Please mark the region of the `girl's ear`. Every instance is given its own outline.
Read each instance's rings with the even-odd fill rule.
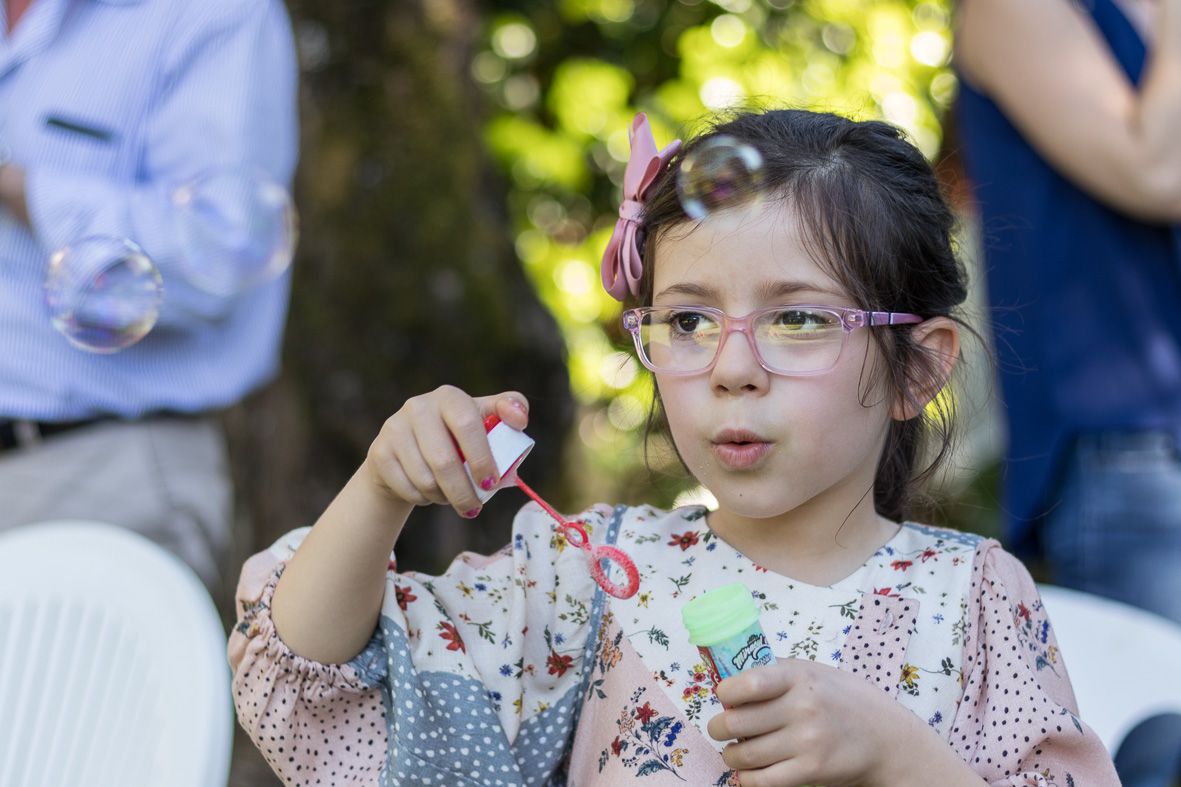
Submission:
[[[912,331],[912,338],[933,363],[931,378],[911,380],[912,389],[901,395],[891,410],[891,417],[896,420],[909,420],[919,415],[923,409],[943,388],[950,376],[959,356],[960,344],[958,323],[946,317],[933,317],[917,325]]]

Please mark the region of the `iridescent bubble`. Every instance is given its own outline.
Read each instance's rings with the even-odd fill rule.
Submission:
[[[722,135],[707,140],[691,150],[681,163],[677,176],[677,189],[682,208],[691,219],[700,220],[712,213],[760,198],[764,177],[763,158],[757,149],[730,136]]]
[[[188,281],[200,289],[219,296],[234,296],[278,278],[290,265],[297,240],[297,215],[288,191],[263,174],[227,170],[216,172],[177,189],[173,195],[183,270]]]
[[[53,326],[77,348],[90,352],[108,354],[124,349],[141,340],[155,326],[163,298],[162,278],[154,263],[136,244],[126,239],[96,235],[62,247],[51,255],[44,284],[45,303]]]

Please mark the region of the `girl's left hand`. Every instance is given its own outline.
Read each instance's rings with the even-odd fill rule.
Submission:
[[[710,720],[706,729],[715,740],[738,739],[722,751],[726,765],[738,771],[742,787],[793,787],[816,784],[832,787],[881,784],[908,750],[903,739],[915,729],[916,716],[880,689],[871,685],[861,676],[808,660],[787,659],[728,678],[717,686],[716,695],[727,709]]]

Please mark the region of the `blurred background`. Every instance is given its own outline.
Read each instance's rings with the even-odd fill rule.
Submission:
[[[531,434],[538,442],[521,475],[561,510],[575,511],[595,501],[675,503],[702,499],[659,442],[642,447],[651,388],[617,325],[620,306],[599,286],[599,261],[614,222],[628,149],[627,128],[637,110],[649,113],[659,145],[693,131],[706,113],[736,105],[800,106],[895,122],[939,167],[964,218],[960,245],[972,273],[976,234],[944,120],[957,92],[951,69],[951,8],[946,0],[565,0],[554,2],[439,0],[328,4],[289,0],[301,69],[301,160],[294,193],[302,223],[281,379],[226,414],[237,483],[241,559],[293,528],[311,523],[357,467],[384,420],[408,397],[449,383],[479,395],[514,388],[531,400]],[[950,392],[965,427],[957,459],[927,504],[931,521],[997,536],[997,426],[989,402],[993,376],[978,348],[970,348],[959,388]],[[474,523],[440,507],[416,510],[399,545],[400,566],[437,572],[461,549],[491,552],[505,541],[522,495],[508,490],[493,499]],[[278,785],[244,736],[235,745],[233,785]],[[984,304],[977,285],[968,317],[983,330]]]
[[[955,95],[956,79],[947,66],[951,46],[949,9],[943,2],[572,0],[555,3],[476,3],[448,0],[333,9],[290,1],[302,68],[302,146],[295,196],[302,217],[283,378],[231,417],[248,513],[260,542],[315,517],[358,464],[383,421],[408,397],[448,382],[479,394],[513,387],[528,395],[537,447],[523,474],[565,509],[600,500],[672,502],[688,488],[658,444],[649,447],[650,476],[640,446],[651,388],[618,328],[619,307],[599,286],[598,265],[615,217],[628,145],[627,128],[635,111],[649,112],[660,144],[687,133],[710,111],[751,103],[819,108],[900,124],[932,159],[950,159],[941,121]],[[473,527],[445,522],[405,560],[428,568],[454,554],[458,539],[477,548],[499,544],[503,520],[520,500],[508,501]],[[974,460],[994,452],[985,433],[963,448]],[[972,257],[970,211],[966,209],[962,249]],[[946,166],[949,187],[958,196],[956,168]]]

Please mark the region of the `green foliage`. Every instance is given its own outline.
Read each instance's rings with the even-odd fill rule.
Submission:
[[[481,51],[473,59],[473,75],[500,109],[486,126],[485,140],[508,175],[517,253],[538,295],[558,321],[568,349],[570,378],[581,407],[578,437],[589,451],[571,451],[587,463],[580,470],[587,495],[669,502],[683,480],[655,494],[639,470],[641,437],[650,395],[650,382],[632,358],[617,324],[619,307],[598,284],[598,265],[614,222],[628,149],[627,127],[636,111],[648,112],[659,145],[694,132],[712,111],[736,105],[795,106],[834,111],[860,118],[884,118],[902,126],[928,155],[934,157],[941,140],[939,119],[954,94],[955,80],[946,65],[951,43],[949,0],[563,0],[557,3],[495,2]],[[666,450],[658,466],[674,468]]]

